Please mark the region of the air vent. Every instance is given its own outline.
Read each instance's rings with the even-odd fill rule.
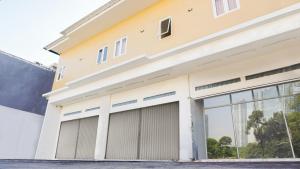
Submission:
[[[173,92],[164,93],[152,96],[146,97],[142,100],[146,101],[156,99],[169,96],[175,95],[177,93],[175,91],[171,91]]]
[[[282,73],[289,72],[295,70],[300,69],[300,63],[293,65],[277,69],[272,70],[259,73],[247,76],[246,75],[246,80],[250,80],[259,78],[267,76],[269,76]]]
[[[99,110],[101,108],[99,107],[95,107],[87,109],[86,108],[85,112],[94,111],[95,110]]]
[[[65,113],[64,116],[68,116],[72,115],[79,114],[82,112],[80,111],[74,111],[76,112]]]
[[[128,101],[114,104],[113,103],[112,107],[118,107],[131,104],[137,103],[137,100],[132,100]]]
[[[234,78],[236,79],[232,79],[224,81],[213,83],[201,86],[200,86],[195,87],[196,92],[197,91],[202,90],[213,88],[214,88],[227,85],[235,83],[241,82],[241,78]]]

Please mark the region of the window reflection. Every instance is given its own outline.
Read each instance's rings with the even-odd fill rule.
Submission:
[[[208,157],[213,159],[216,158],[294,158],[292,157],[300,158],[300,82],[296,82],[286,84],[257,89],[210,98],[204,99],[205,125],[206,129],[207,149]]]
[[[210,98],[204,100],[204,107],[207,108],[220,106],[229,105],[230,103],[230,99],[229,95],[221,95],[223,96],[219,96]]]
[[[300,82],[293,82],[295,83],[291,83],[279,85],[279,91],[281,96],[288,96],[293,95],[300,94]]]
[[[247,128],[246,133],[247,131],[247,138],[250,137],[251,141],[247,144],[239,148],[240,152],[240,157],[243,158],[286,158],[293,157],[286,128],[285,122],[283,116],[282,111],[279,105],[280,103],[279,99],[274,99],[270,100],[266,100],[255,103],[259,106],[252,111],[248,111]],[[274,104],[276,106],[270,106]]]
[[[262,88],[253,90],[254,95],[254,99],[257,100],[266,99],[278,97],[278,93],[276,87],[277,86],[272,86],[270,87]]]
[[[243,91],[245,92],[241,92],[232,94],[232,103],[234,104],[239,103],[243,103],[248,102],[253,100],[252,96],[252,92],[250,91]]]
[[[223,107],[219,108],[209,109],[205,111],[205,122],[206,128],[207,148],[208,158],[212,159],[221,158],[236,158],[237,152],[236,154],[235,141],[231,112],[231,108],[232,107],[228,106],[227,107]]]
[[[284,110],[284,112],[289,129],[291,137],[292,144],[294,152],[296,158],[300,158],[300,95],[298,95],[294,96],[285,98],[282,99],[282,106]]]

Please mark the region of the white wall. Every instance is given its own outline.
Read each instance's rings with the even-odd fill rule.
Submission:
[[[300,63],[299,51],[299,40],[289,40],[282,43],[279,43],[273,46],[263,47],[259,49],[249,51],[240,55],[241,56],[228,57],[225,59],[221,59],[213,63],[206,67],[195,72],[190,74],[190,83],[191,85],[190,90],[192,98],[201,98],[213,95],[220,94],[232,91],[236,91],[260,86],[265,85],[269,85],[273,83],[283,82],[292,79],[300,78],[300,70],[296,70],[288,72],[264,77],[252,80],[246,81],[245,76],[276,69],[288,66],[295,64]],[[241,82],[223,86],[213,88],[204,90],[195,91],[195,87],[232,79],[241,77]]]
[[[23,111],[7,107],[1,106],[0,107],[0,159],[32,159],[34,158],[42,125],[43,120],[43,116]]]

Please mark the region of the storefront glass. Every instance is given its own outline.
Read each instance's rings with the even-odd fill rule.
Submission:
[[[291,83],[250,90],[206,99],[204,99],[205,125],[206,129],[207,153],[209,159],[231,159],[238,158],[242,159],[265,158],[300,158],[300,82]]]

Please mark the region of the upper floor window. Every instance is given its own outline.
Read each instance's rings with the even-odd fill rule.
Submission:
[[[58,69],[58,74],[57,79],[58,81],[62,79],[63,79],[64,75],[64,72],[66,67],[65,66],[61,66],[59,70]]]
[[[97,64],[105,63],[107,60],[108,51],[108,47],[103,47],[105,48],[101,48],[98,53],[97,60]]]
[[[220,16],[232,11],[240,8],[239,0],[213,0],[213,3],[215,16]]]
[[[125,37],[121,39],[117,41],[116,40],[115,46],[115,50],[114,55],[116,56],[120,56],[125,54],[126,52],[127,42],[127,38]]]
[[[172,33],[172,28],[171,23],[172,25],[171,20],[171,18],[166,18],[168,19],[165,19],[161,21],[160,22],[160,38],[162,39],[167,37],[171,35],[172,34],[171,31]]]

